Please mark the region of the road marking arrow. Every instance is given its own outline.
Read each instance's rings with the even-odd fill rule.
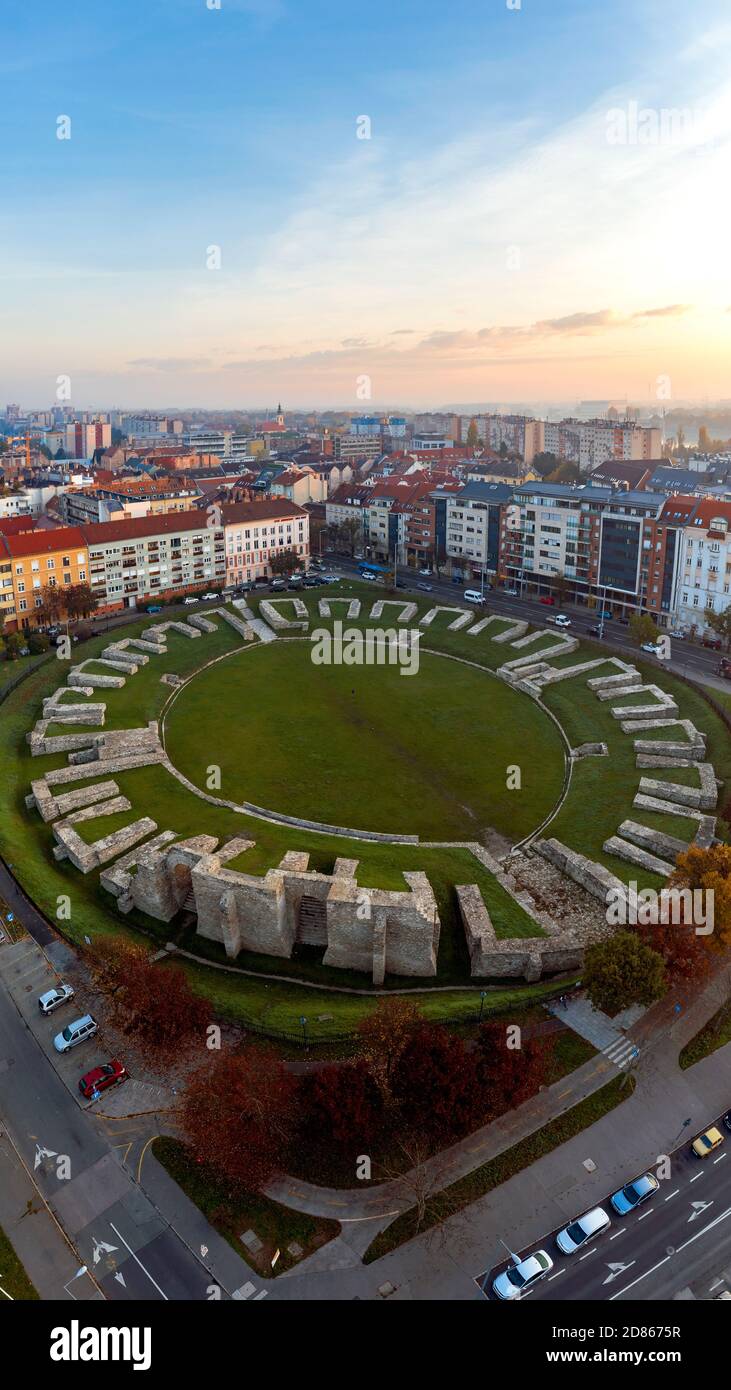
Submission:
[[[44,1147],[40,1144],[36,1144],[36,1148],[34,1166],[34,1171],[38,1169],[46,1158],[58,1156],[57,1151],[53,1151]]]
[[[115,1280],[119,1282],[122,1286],[126,1288],[126,1282],[123,1276],[119,1271],[114,1276]]]
[[[698,1217],[714,1203],[713,1199],[709,1201],[695,1201],[691,1204],[693,1209],[690,1216],[688,1218],[688,1222],[692,1222]]]
[[[611,1272],[603,1282],[603,1286],[611,1283],[633,1265],[636,1261],[624,1264],[620,1263],[608,1263],[608,1268]]]
[[[96,1267],[103,1253],[110,1254],[119,1248],[93,1237],[93,1262]]]

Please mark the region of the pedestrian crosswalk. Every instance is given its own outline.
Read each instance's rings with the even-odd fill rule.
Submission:
[[[620,1036],[603,1048],[601,1053],[610,1061],[620,1069],[628,1067],[639,1055],[640,1049],[631,1038]]]

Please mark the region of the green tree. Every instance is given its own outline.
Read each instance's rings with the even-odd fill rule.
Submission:
[[[722,612],[717,612],[710,608],[705,609],[704,617],[707,625],[721,638],[726,652],[731,646],[731,605]]]
[[[635,1004],[649,1005],[665,993],[665,964],[661,955],[643,942],[635,932],[620,929],[611,938],[587,947],[582,978],[590,1001],[595,1007],[611,1016]]]
[[[278,575],[290,575],[300,567],[300,559],[294,550],[289,549],[280,552],[270,557],[270,566],[273,574]]]
[[[629,629],[631,638],[638,647],[645,643],[656,642],[659,636],[659,631],[653,618],[648,614],[633,614],[630,618]]]

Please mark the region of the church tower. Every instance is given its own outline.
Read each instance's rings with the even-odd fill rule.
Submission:
[[[277,408],[276,422],[279,426],[284,427],[285,423],[284,415],[282,411],[281,401]]]

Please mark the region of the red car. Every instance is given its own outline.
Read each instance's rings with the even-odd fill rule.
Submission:
[[[100,1092],[126,1079],[128,1074],[124,1065],[119,1060],[113,1059],[112,1061],[94,1068],[81,1077],[79,1081],[79,1090],[86,1099],[91,1099],[95,1092]]]
[[[555,606],[556,601],[554,596],[549,595],[547,596],[542,596],[539,598],[539,602],[544,605],[551,606]]]

